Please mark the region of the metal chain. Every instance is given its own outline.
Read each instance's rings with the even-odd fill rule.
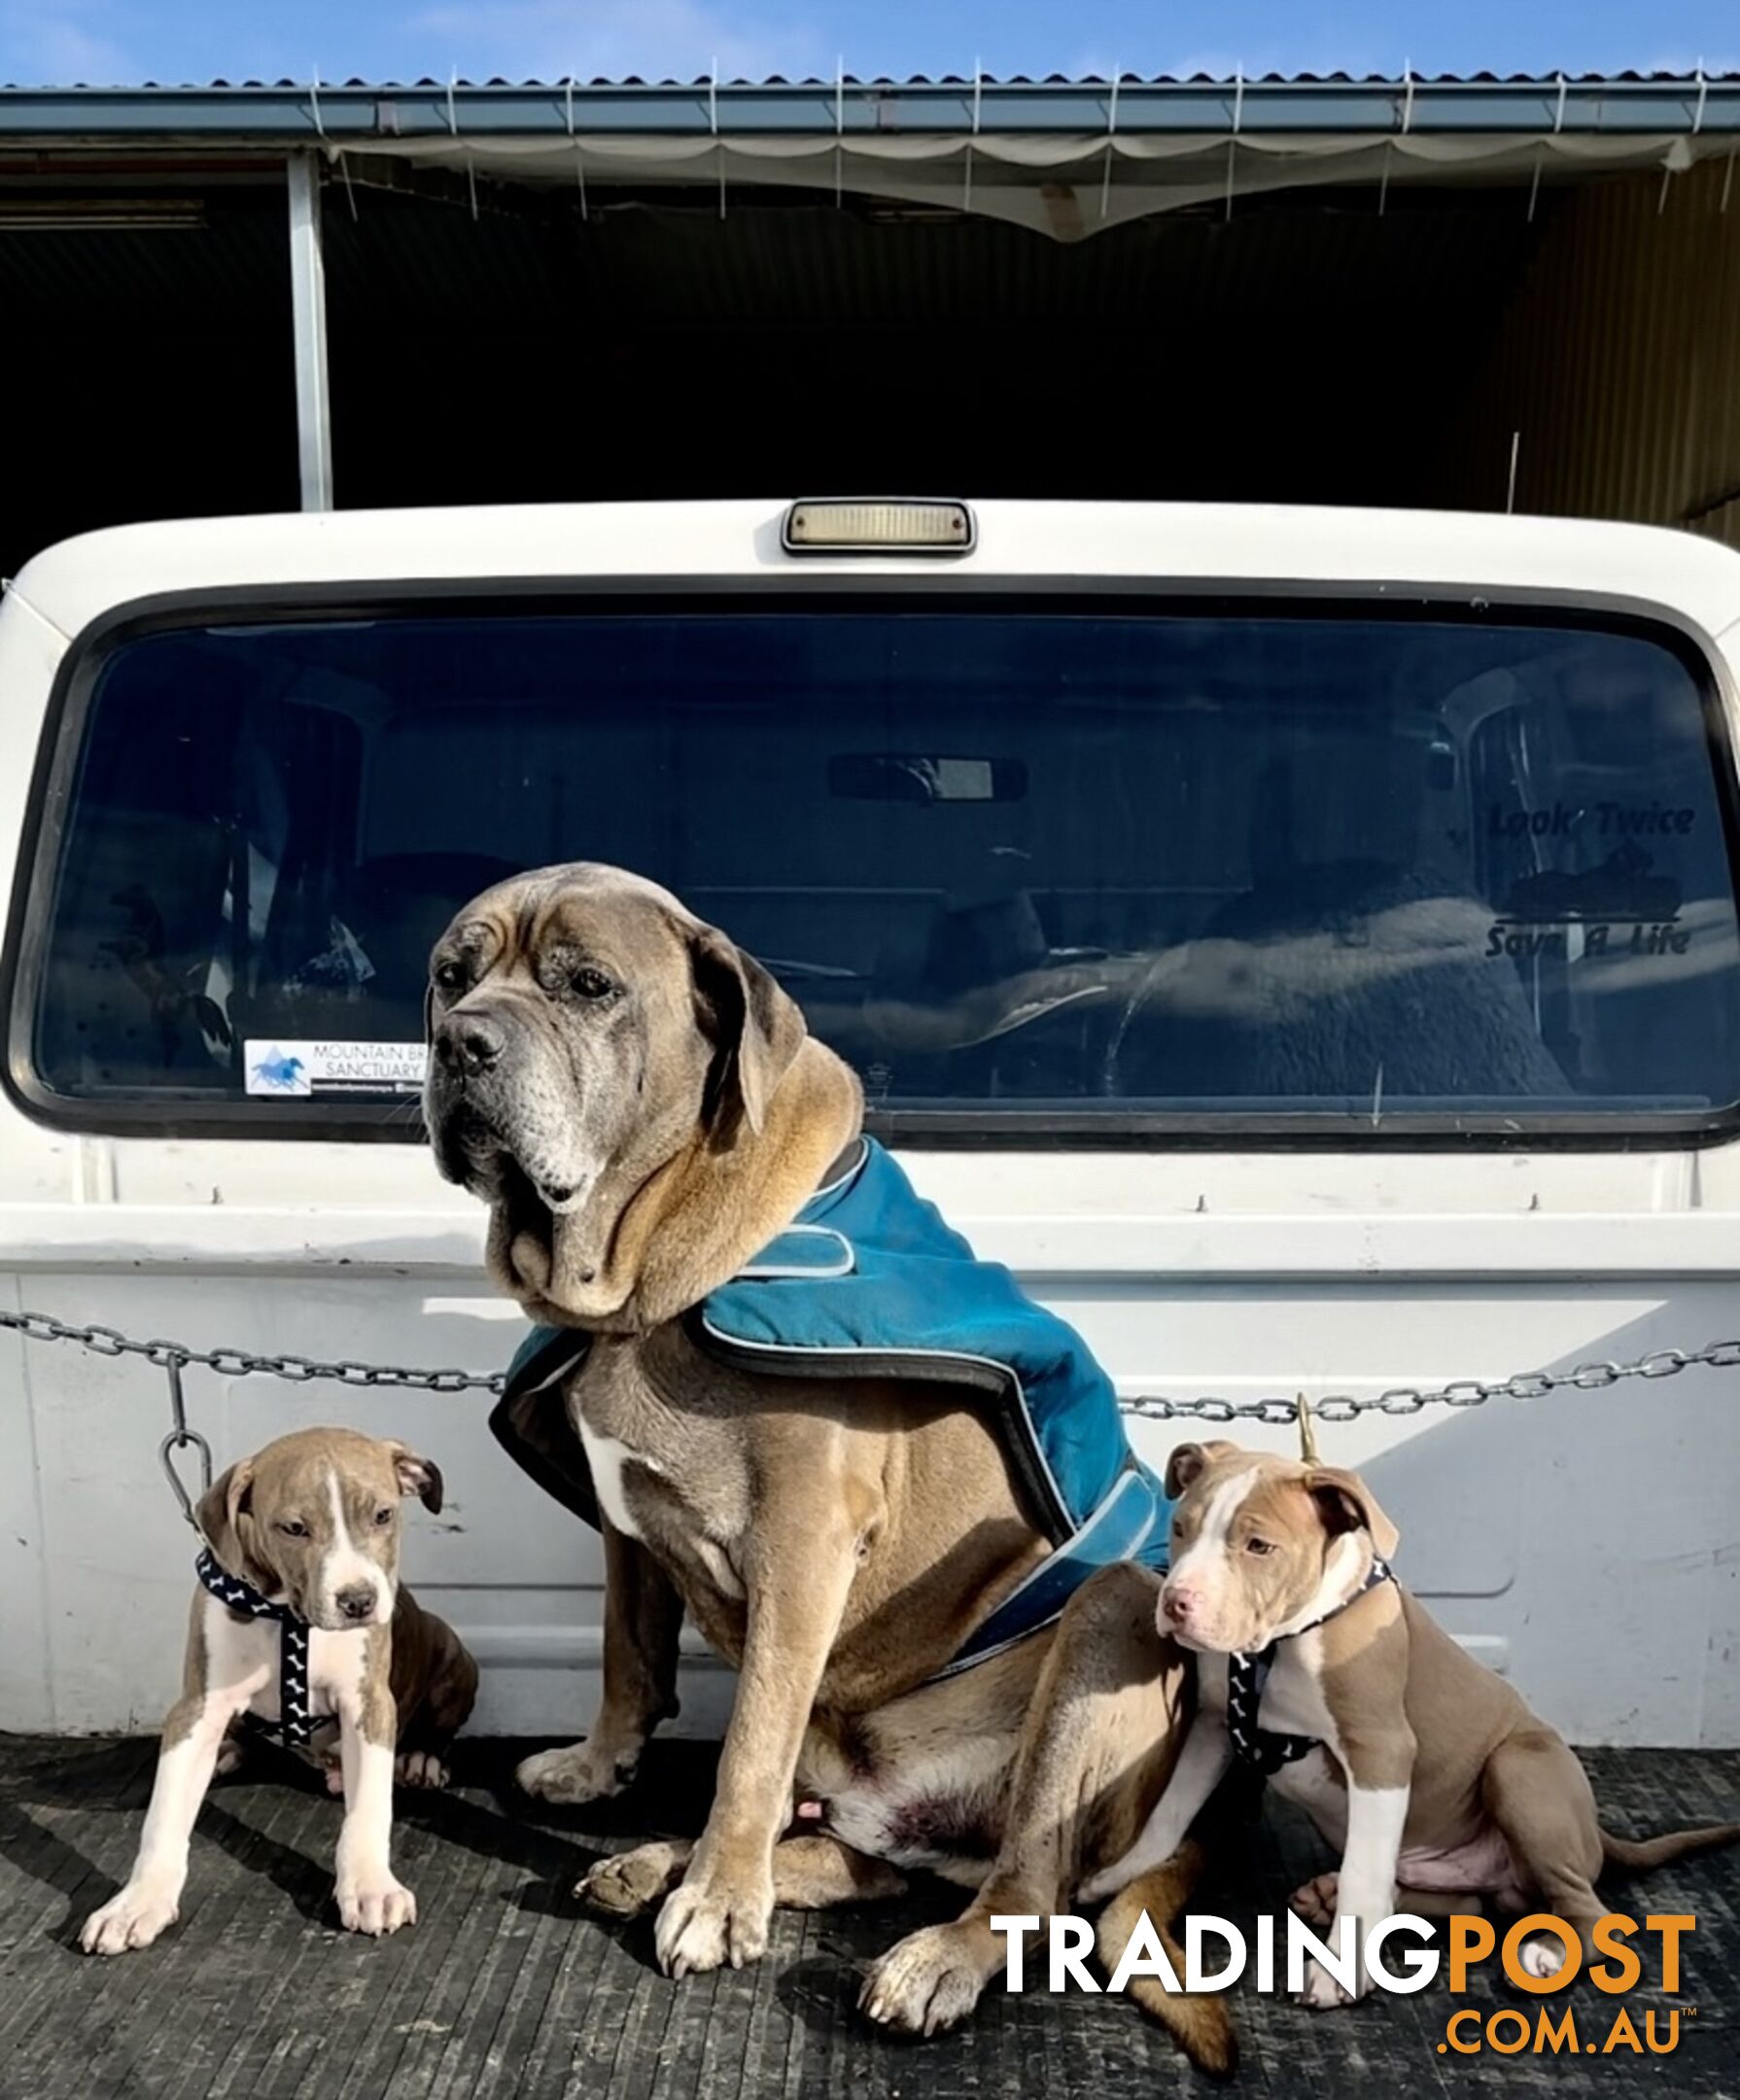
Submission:
[[[297,1383],[330,1381],[355,1387],[393,1387],[451,1393],[476,1389],[499,1394],[505,1383],[505,1373],[481,1374],[456,1369],[427,1370],[366,1364],[352,1360],[328,1361],[291,1353],[269,1354],[220,1347],[205,1351],[174,1341],[131,1339],[105,1324],[68,1324],[47,1315],[0,1310],[0,1331],[15,1331],[31,1340],[74,1343],[103,1356],[138,1355],[174,1374],[177,1367],[196,1366],[229,1377],[267,1375]]]
[[[1740,1341],[1722,1341],[1696,1350],[1662,1348],[1627,1364],[1605,1360],[1586,1362],[1567,1371],[1519,1373],[1499,1381],[1460,1380],[1433,1388],[1395,1387],[1367,1397],[1337,1395],[1308,1403],[1313,1418],[1330,1423],[1352,1421],[1371,1412],[1405,1418],[1437,1403],[1458,1408],[1477,1407],[1494,1398],[1536,1399],[1559,1389],[1599,1390],[1633,1377],[1659,1381],[1694,1367],[1740,1368]],[[1124,1413],[1151,1419],[1200,1418],[1218,1423],[1251,1419],[1280,1427],[1297,1421],[1299,1402],[1275,1397],[1237,1403],[1210,1397],[1188,1401],[1152,1397],[1120,1402]]]
[[[181,1373],[191,1364],[229,1377],[265,1375],[302,1385],[324,1380],[354,1387],[409,1389],[446,1394],[473,1390],[500,1394],[505,1374],[375,1365],[353,1360],[327,1361],[292,1353],[270,1354],[221,1347],[203,1350],[161,1339],[138,1341],[101,1323],[70,1324],[48,1315],[0,1310],[0,1331],[14,1331],[30,1340],[74,1343],[103,1357],[140,1356],[167,1373],[173,1426],[158,1448],[159,1462],[187,1522],[195,1524],[193,1495],[176,1470],[174,1452],[191,1448],[198,1458],[201,1492],[212,1485],[212,1454],[208,1441],[187,1423]],[[1307,1404],[1311,1418],[1326,1423],[1348,1422],[1372,1412],[1406,1418],[1437,1403],[1460,1409],[1481,1405],[1494,1398],[1536,1399],[1559,1389],[1599,1390],[1633,1377],[1658,1381],[1693,1367],[1740,1368],[1740,1341],[1723,1341],[1697,1350],[1660,1349],[1631,1363],[1592,1361],[1564,1372],[1519,1373],[1498,1382],[1464,1379],[1434,1388],[1398,1387],[1366,1398],[1335,1394]],[[1302,1401],[1273,1397],[1236,1403],[1211,1396],[1183,1401],[1157,1396],[1120,1400],[1120,1412],[1142,1419],[1197,1419],[1219,1425],[1243,1420],[1284,1427],[1301,1421]]]
[[[476,1390],[499,1393],[505,1384],[505,1373],[475,1374],[457,1369],[428,1370],[371,1365],[350,1360],[329,1362],[296,1354],[267,1354],[221,1347],[206,1350],[160,1339],[139,1341],[100,1323],[75,1324],[33,1312],[13,1312],[0,1308],[0,1331],[13,1331],[29,1340],[74,1343],[103,1357],[140,1356],[164,1371],[168,1379],[172,1427],[158,1447],[159,1464],[184,1519],[197,1530],[194,1494],[177,1470],[176,1453],[191,1449],[197,1457],[200,1494],[212,1485],[213,1459],[209,1441],[188,1424],[181,1374],[192,1365],[229,1377],[265,1375],[301,1384],[327,1380],[355,1387],[389,1387],[449,1393]]]
[[[352,1360],[328,1361],[292,1353],[270,1354],[221,1347],[203,1350],[168,1340],[134,1340],[106,1325],[66,1323],[48,1315],[0,1310],[0,1331],[14,1331],[30,1340],[74,1343],[103,1356],[138,1355],[167,1372],[175,1426],[163,1446],[202,1448],[209,1481],[209,1448],[187,1424],[181,1391],[181,1371],[191,1365],[230,1377],[267,1375],[297,1384],[328,1381],[350,1386],[452,1393],[475,1390],[499,1395],[505,1383],[505,1374],[377,1365]],[[1633,1377],[1659,1381],[1694,1367],[1740,1369],[1740,1340],[1716,1342],[1696,1350],[1660,1348],[1633,1362],[1591,1361],[1567,1371],[1519,1373],[1500,1381],[1459,1380],[1432,1388],[1397,1387],[1367,1397],[1336,1395],[1308,1403],[1313,1418],[1326,1423],[1346,1422],[1371,1413],[1409,1417],[1431,1405],[1470,1408],[1496,1398],[1536,1399],[1561,1389],[1599,1390]],[[1135,1418],[1164,1420],[1194,1418],[1221,1424],[1247,1419],[1281,1427],[1297,1421],[1299,1402],[1278,1397],[1239,1402],[1211,1397],[1183,1400],[1153,1396],[1119,1401],[1121,1411]]]

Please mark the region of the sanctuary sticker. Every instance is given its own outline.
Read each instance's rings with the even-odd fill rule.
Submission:
[[[422,1043],[267,1039],[248,1039],[244,1058],[246,1093],[253,1097],[306,1098],[347,1093],[411,1095],[421,1091],[425,1075],[426,1046]]]

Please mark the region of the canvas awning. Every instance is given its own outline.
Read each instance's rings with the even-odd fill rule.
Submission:
[[[522,183],[656,188],[718,184],[726,207],[732,189],[773,188],[877,197],[921,209],[964,209],[1067,240],[1153,215],[1281,190],[1363,185],[1550,184],[1602,172],[1658,168],[1671,179],[1704,158],[1729,154],[1733,138],[1712,133],[1476,135],[1240,134],[898,134],[843,139],[837,135],[625,136],[577,132],[571,138],[460,134],[439,138],[370,140],[365,151],[428,167]]]

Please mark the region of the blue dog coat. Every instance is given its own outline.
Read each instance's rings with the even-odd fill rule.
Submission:
[[[1005,1267],[978,1260],[879,1143],[866,1138],[851,1166],[808,1201],[795,1221],[685,1317],[702,1351],[738,1367],[775,1376],[913,1378],[968,1385],[1001,1402],[993,1416],[1054,1552],[977,1628],[947,1671],[959,1670],[1056,1620],[1072,1592],[1099,1566],[1130,1559],[1166,1567],[1170,1507],[1155,1475],[1131,1452],[1111,1382],[1071,1326],[1027,1298]],[[578,1439],[563,1420],[564,1450],[527,1431],[527,1401],[555,1390],[586,1353],[588,1335],[574,1329],[537,1328],[518,1349],[491,1425],[519,1464],[591,1523],[600,1522]]]

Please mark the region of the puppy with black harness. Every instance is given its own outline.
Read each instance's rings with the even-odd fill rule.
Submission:
[[[1592,1931],[1606,1911],[1594,1883],[1606,1869],[1643,1870],[1740,1838],[1740,1825],[1724,1824],[1631,1841],[1601,1828],[1589,1780],[1579,1759],[1504,1680],[1476,1661],[1432,1619],[1391,1571],[1398,1532],[1360,1475],[1308,1458],[1298,1462],[1218,1441],[1178,1447],[1167,1465],[1166,1489],[1173,1496],[1172,1565],[1159,1595],[1159,1627],[1197,1657],[1199,1708],[1166,1790],[1129,1851],[1081,1886],[1084,1902],[1117,1894],[1170,1857],[1235,1760],[1265,1773],[1341,1851],[1340,1874],[1321,1875],[1296,1893],[1294,1907],[1315,1927],[1352,1922],[1357,1944],[1350,1987],[1313,1958],[1301,2000],[1316,2010],[1350,2004],[1374,1986],[1365,1944],[1371,1928],[1390,1914],[1479,1910],[1483,1894],[1517,1913],[1542,1908],[1566,1921],[1593,1956]],[[1520,1960],[1537,1978],[1555,1976],[1565,1956],[1558,1938],[1542,1934],[1524,1942]]]
[[[433,1513],[441,1508],[442,1481],[436,1466],[402,1444],[338,1428],[314,1428],[288,1435],[229,1468],[200,1499],[195,1518],[204,1542],[197,1558],[181,1694],[164,1725],[156,1777],[137,1858],[124,1888],[87,1920],[80,1941],[87,1953],[115,1954],[149,1946],[177,1916],[197,1811],[236,1724],[249,1723],[318,1758],[334,1733],[346,1809],[336,1852],[336,1900],[344,1928],[378,1937],[416,1920],[416,1898],[392,1873],[390,1847],[395,1769],[405,1784],[444,1784],[448,1744],[470,1713],[477,1686],[476,1664],[448,1625],[421,1608],[398,1576],[401,1498],[415,1493]]]

